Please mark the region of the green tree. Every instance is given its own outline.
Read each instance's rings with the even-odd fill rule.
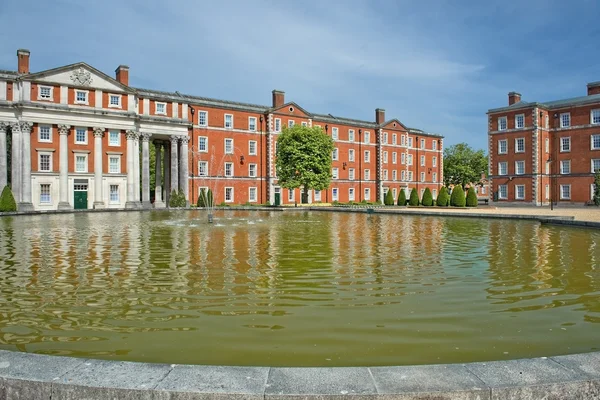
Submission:
[[[412,206],[418,206],[419,204],[419,199],[418,194],[416,188],[413,188],[410,194],[409,199],[409,205]]]
[[[421,199],[421,204],[424,206],[433,206],[433,199],[432,194],[429,188],[426,188],[423,194],[422,201]]]
[[[4,187],[0,196],[0,212],[12,212],[17,211],[17,206],[13,195],[11,190],[8,185]]]
[[[595,170],[594,189],[594,194],[593,199],[594,203],[596,206],[600,206],[600,169]]]
[[[406,206],[407,201],[405,191],[406,190],[400,189],[400,192],[398,197],[397,204],[399,206]]]
[[[284,127],[283,131],[277,141],[277,153],[276,168],[279,185],[285,188],[292,189],[303,187],[305,197],[308,196],[308,191],[312,189],[317,190],[324,190],[329,186],[332,176],[331,172],[332,162],[332,153],[334,149],[333,140],[320,127],[309,127],[298,124],[291,127]]]
[[[444,184],[447,186],[452,184],[464,186],[468,184],[476,184],[481,182],[482,173],[488,170],[488,158],[485,154],[484,150],[473,150],[467,143],[460,143],[449,147],[444,150],[444,158],[443,162],[444,170]]]
[[[447,189],[443,186],[440,190],[438,196],[436,200],[436,205],[440,207],[445,207],[449,205],[449,198]]]
[[[184,193],[181,189],[178,191],[173,190],[171,193],[169,203],[169,207],[186,207],[186,202]]]
[[[384,200],[384,204],[387,205],[394,205],[395,201],[393,200],[395,200],[391,189],[388,189],[388,191],[385,196]]]
[[[465,194],[463,188],[459,185],[455,185],[452,191],[450,199],[450,205],[456,207],[465,207],[466,203]]]
[[[474,188],[471,186],[468,191],[467,193],[466,202],[466,206],[469,207],[477,207],[478,203],[478,200],[477,195]]]

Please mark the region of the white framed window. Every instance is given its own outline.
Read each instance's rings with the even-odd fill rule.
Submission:
[[[248,130],[253,132],[256,131],[257,122],[257,118],[255,117],[249,117],[248,122]]]
[[[596,110],[591,110],[591,114],[590,119],[591,124],[600,124],[600,109],[594,109]]]
[[[48,152],[42,152],[38,153],[38,171],[43,172],[51,172],[52,170],[52,153]]]
[[[198,114],[198,125],[201,126],[205,127],[208,126],[208,112],[206,111],[199,111]]]
[[[227,129],[233,129],[233,115],[231,114],[224,114],[224,127]]]
[[[405,175],[405,171],[403,170],[401,170],[401,181],[405,181],[406,176]]]
[[[338,157],[339,151],[338,153],[338,148],[334,148],[334,149],[332,153],[332,160],[336,161],[337,159],[338,161]]]
[[[498,195],[499,199],[507,199],[508,197],[508,186],[506,185],[499,185],[498,187],[499,191]]]
[[[364,134],[364,142],[365,144],[369,144],[370,142],[370,133],[369,131],[365,131]]]
[[[437,167],[437,156],[433,156],[432,159],[432,167]]]
[[[420,166],[425,166],[426,164],[425,156],[423,155],[421,155],[420,158]]]
[[[332,127],[332,139],[334,140],[338,140],[338,128],[336,127]]]
[[[600,134],[596,134],[598,135],[591,135],[590,141],[591,145],[591,150],[596,150],[600,149]]]
[[[199,136],[198,139],[198,151],[201,152],[207,153],[208,151],[208,137],[203,136]]]
[[[78,104],[88,104],[88,91],[82,90],[76,90],[75,93],[75,103]]]
[[[338,188],[332,188],[332,201],[338,201],[339,197],[339,192]]]
[[[517,175],[521,175],[525,174],[525,161],[521,160],[522,161],[515,161],[515,174]]]
[[[234,167],[232,162],[226,162],[224,166],[225,166],[225,177],[233,177],[234,175]]]
[[[249,202],[256,202],[257,200],[257,188],[255,187],[250,187],[249,190]]]
[[[167,108],[166,103],[162,102],[155,102],[155,114],[162,115],[166,115],[166,110]]]
[[[425,182],[425,172],[420,172],[420,180],[421,182]]]
[[[48,125],[42,125],[38,126],[38,141],[41,142],[51,143],[52,141],[52,127]]]
[[[112,185],[112,183],[109,187],[109,199],[110,203],[114,204],[115,203],[120,203],[119,185]]]
[[[294,201],[295,197],[295,190],[293,189],[288,189],[288,200],[289,202]]]
[[[349,202],[350,201],[354,201],[355,199],[355,189],[353,188],[349,188],[348,193]]]
[[[413,138],[411,137],[407,137],[407,144],[409,148],[412,148],[413,146]]]
[[[600,170],[600,159],[592,159],[591,162],[591,172],[594,173],[599,170]]]
[[[525,138],[519,138],[515,139],[515,153],[524,153],[525,151]]]
[[[110,130],[109,133],[109,146],[120,146],[121,144],[121,138],[120,131],[116,130]]]
[[[405,153],[401,153],[401,163],[403,166],[406,162],[406,155]]]
[[[275,132],[281,132],[281,119],[279,118],[275,118],[274,127]]]
[[[571,125],[570,122],[570,113],[564,113],[560,114],[560,121],[561,127],[568,127]]]
[[[365,163],[369,163],[370,161],[370,151],[365,151],[364,154],[364,161]]]
[[[420,147],[421,149],[425,149],[425,139],[421,139],[420,142]]]
[[[303,127],[307,127],[308,125],[308,123],[304,121],[302,121],[301,124]]]
[[[549,188],[550,189],[548,184],[546,184],[545,187],[545,199],[548,200],[549,198],[550,192]]]
[[[111,94],[109,96],[109,107],[116,108],[121,108],[121,95]]]
[[[388,153],[389,152],[385,151],[383,153],[383,163],[388,163]]]
[[[383,132],[383,135],[382,140],[383,144],[387,144],[388,142],[388,134],[387,132]]]
[[[226,187],[224,188],[225,192],[225,202],[229,202],[229,203],[234,201],[234,188],[232,187]]]
[[[257,175],[257,164],[252,163],[248,165],[249,169],[249,177],[256,177]]]
[[[397,134],[393,133],[392,136],[392,145],[396,145],[397,143]]]
[[[394,197],[394,199],[397,198],[397,190],[398,189],[394,188],[392,189],[392,193]]]
[[[397,170],[392,170],[392,180],[395,181],[397,180]]]
[[[364,169],[364,175],[363,173],[364,180],[370,180],[370,170],[368,169]]]
[[[401,135],[401,146],[405,146],[406,141],[405,138],[406,138],[405,135]]]
[[[51,203],[51,185],[49,184],[40,184],[40,203],[46,204]]]
[[[348,179],[350,180],[354,180],[355,178],[355,172],[354,168],[350,168],[348,171]]]
[[[53,100],[53,88],[49,86],[41,86],[40,84],[38,92],[38,100]]]
[[[432,195],[433,199],[437,199],[437,190],[435,189],[432,190]]]
[[[386,169],[384,170],[383,171],[383,180],[388,180],[388,170]]]
[[[355,141],[355,131],[353,129],[349,129],[348,132],[348,141],[353,142]]]
[[[397,152],[392,152],[392,164],[397,164]]]
[[[515,188],[515,199],[520,200],[524,200],[525,198],[525,185],[516,185]]]
[[[76,128],[75,131],[75,144],[87,144],[88,140],[87,139],[87,129],[85,128]]]
[[[199,161],[198,164],[198,175],[202,177],[208,176],[208,161]]]
[[[248,148],[249,146],[249,155],[257,155],[257,142],[253,140],[250,140],[249,143]]]
[[[314,199],[316,202],[320,202],[321,200],[321,191],[319,190],[315,190],[314,193]]]
[[[571,138],[569,137],[561,137],[560,140],[560,151],[563,152],[570,152],[571,148]]]
[[[569,200],[571,197],[571,186],[570,184],[566,184],[564,185],[560,185],[560,199]]]
[[[498,175],[507,175],[508,173],[507,162],[499,162],[498,165]]]
[[[413,165],[413,156],[412,154],[408,154],[408,158],[407,163],[410,167],[411,166]]]
[[[293,120],[288,120],[288,127],[290,128],[294,126],[295,125],[295,121]]]
[[[364,200],[369,201],[370,201],[370,188],[365,188],[364,191]]]
[[[571,172],[571,161],[569,160],[561,160],[560,163],[560,173],[563,174],[570,174]]]
[[[545,138],[545,153],[549,153],[549,138]]]
[[[506,130],[507,128],[507,117],[503,116],[505,117],[499,117],[498,120],[498,129],[499,131]]]
[[[121,167],[120,162],[121,158],[120,156],[110,155],[109,158],[109,173],[116,174],[121,173]]]
[[[437,150],[437,142],[438,141],[434,140],[432,142],[432,148],[433,150]]]
[[[354,149],[350,149],[348,153],[349,162],[354,162],[355,160],[355,154]]]
[[[332,179],[338,179],[339,169],[337,168],[332,168]]]
[[[498,141],[498,154],[507,154],[508,152],[508,141],[505,139],[503,139]]]
[[[524,128],[525,124],[524,122],[525,118],[524,114],[520,114],[515,116],[515,128],[518,129]]]
[[[87,154],[77,154],[76,152],[75,157],[75,172],[80,173],[85,173],[88,171],[88,167],[87,158],[88,160]]]
[[[233,154],[234,152],[234,142],[232,138],[225,138],[224,140],[225,150],[225,154]]]
[[[438,173],[434,172],[432,174],[432,182],[436,183],[437,181],[437,174]]]

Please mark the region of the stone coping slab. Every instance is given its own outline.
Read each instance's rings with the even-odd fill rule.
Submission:
[[[389,400],[396,399],[461,399],[465,400],[518,399],[544,400],[559,399],[600,399],[600,352],[541,358],[459,364],[379,367],[332,367],[317,368],[251,367],[161,364],[101,360],[32,354],[0,350],[0,400],[25,399],[56,400],[133,400],[254,399],[319,400],[350,399],[354,400],[373,399]]]

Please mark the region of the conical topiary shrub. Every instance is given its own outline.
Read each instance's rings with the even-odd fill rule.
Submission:
[[[419,199],[418,194],[416,188],[413,188],[410,194],[409,201],[409,205],[412,206],[418,206],[419,204]]]
[[[421,199],[421,204],[424,206],[433,206],[433,199],[432,194],[429,188],[426,188],[423,194],[422,201]]]
[[[17,212],[17,207],[16,202],[9,186],[5,186],[2,191],[0,198],[0,212]]]
[[[466,203],[465,194],[463,189],[461,185],[456,185],[453,189],[451,195],[450,201],[450,205],[456,207],[465,207]]]
[[[449,206],[450,200],[447,188],[443,186],[440,190],[440,192],[436,201],[436,205],[441,207],[445,207]]]
[[[206,203],[207,195],[206,191],[203,187],[200,191],[197,201],[197,207],[206,207]]]
[[[389,188],[384,198],[384,204],[389,206],[394,205],[394,197],[391,190]]]
[[[397,204],[399,206],[406,206],[406,201],[407,203],[406,197],[405,190],[401,189],[398,197]]]
[[[477,195],[474,188],[470,187],[467,194],[466,201],[466,206],[469,207],[477,207],[478,203]]]
[[[213,197],[213,193],[211,189],[208,189],[207,194],[206,208],[207,207],[213,207],[214,203]]]

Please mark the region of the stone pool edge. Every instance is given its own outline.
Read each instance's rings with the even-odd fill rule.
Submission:
[[[536,358],[461,364],[378,367],[337,367],[308,368],[211,366],[111,361],[34,354],[0,350],[0,399],[78,400],[83,399],[105,400],[122,399],[134,400],[221,399],[380,399],[481,399],[600,399],[600,352]]]

